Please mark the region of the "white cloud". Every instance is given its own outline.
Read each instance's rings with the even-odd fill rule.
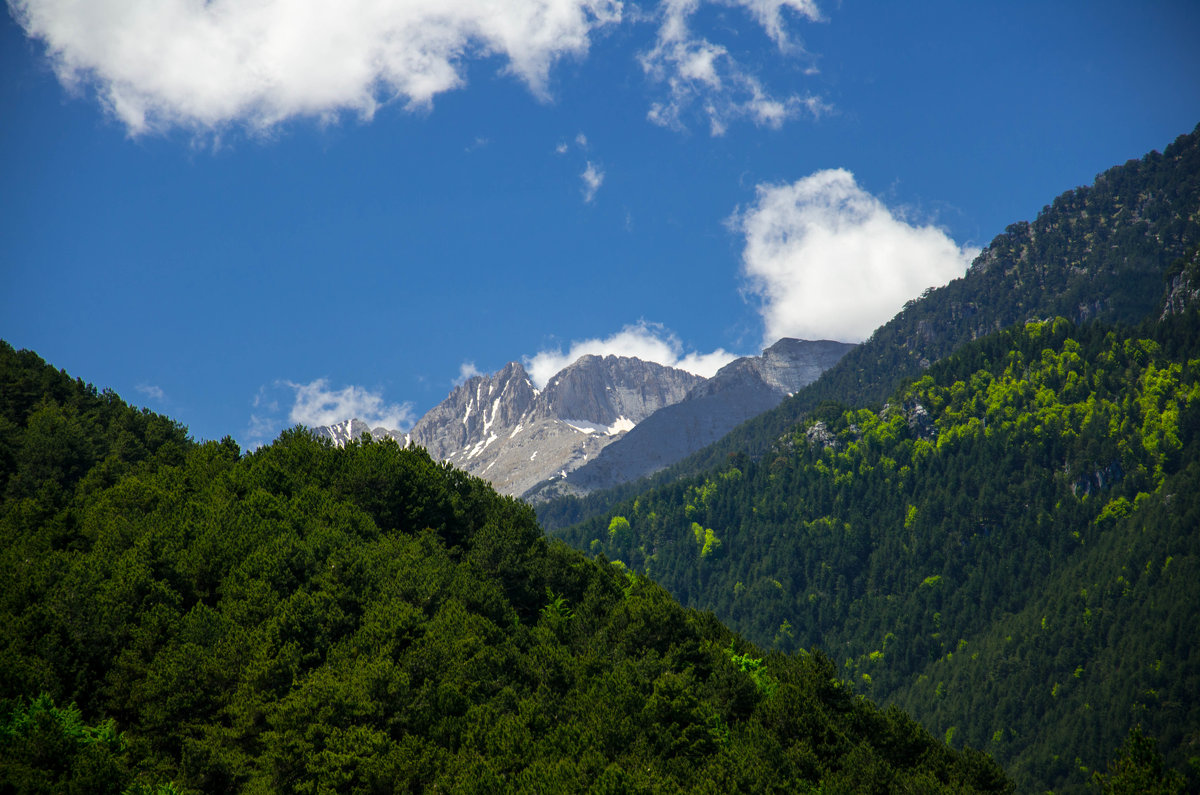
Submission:
[[[849,170],[823,170],[790,184],[758,185],[756,203],[731,217],[731,225],[746,237],[742,263],[752,291],[760,297],[765,346],[784,336],[813,339],[827,338],[859,342],[898,312],[906,301],[919,295],[923,290],[962,275],[979,249],[959,246],[943,230],[931,225],[915,226],[858,186]]]
[[[555,148],[555,153],[559,155],[564,155],[568,150],[568,145],[564,142],[560,142]]]
[[[353,418],[358,418],[372,427],[382,426],[392,430],[408,430],[416,419],[411,404],[387,404],[379,392],[373,392],[362,387],[352,385],[339,389],[331,389],[326,378],[319,378],[307,384],[283,382],[295,392],[295,401],[289,413],[289,421],[311,427],[329,425]]]
[[[819,21],[823,18],[815,0],[729,0],[729,4],[743,7],[751,13],[775,43],[782,49],[786,50],[796,46],[791,41],[784,22],[785,9],[812,22]]]
[[[465,361],[460,365],[459,376],[451,382],[456,386],[461,384],[473,377],[485,374],[477,368],[476,364],[472,361]]]
[[[665,86],[668,98],[651,103],[647,118],[654,123],[673,129],[685,129],[685,120],[696,107],[707,120],[711,135],[722,136],[732,122],[746,118],[757,125],[778,129],[784,122],[806,112],[817,118],[831,111],[832,105],[811,94],[776,97],[721,44],[712,42],[691,30],[691,19],[701,7],[701,0],[665,0],[662,6],[661,19],[654,47],[640,57],[641,65],[650,79]],[[742,8],[750,14],[783,53],[802,54],[803,50],[790,37],[784,20],[785,12],[814,22],[822,18],[814,0],[721,0],[721,4]]]
[[[594,199],[597,192],[604,180],[605,175],[603,171],[590,161],[588,161],[585,169],[580,176],[583,182],[583,194],[585,203],[591,203]]]
[[[159,386],[142,383],[135,386],[136,390],[152,400],[161,401],[165,399],[165,393]]]
[[[815,0],[664,0],[649,14],[620,0],[7,0],[10,10],[29,36],[44,42],[57,77],[68,88],[94,90],[105,107],[134,135],[174,128],[217,133],[233,124],[264,132],[294,117],[331,121],[348,112],[369,120],[381,105],[398,102],[410,109],[427,109],[436,95],[465,86],[470,62],[496,57],[539,98],[547,97],[550,69],[564,57],[585,57],[596,30],[620,24],[655,23],[654,44],[639,57],[647,76],[667,94],[652,103],[647,117],[655,123],[680,130],[693,113],[705,119],[715,136],[739,119],[774,128],[803,113],[820,116],[831,108],[824,100],[806,92],[775,95],[720,42],[714,42],[691,29],[700,8],[717,4],[739,9],[770,38],[781,55],[806,55],[789,30],[793,21],[822,19]],[[574,141],[585,150],[588,140],[581,132]],[[740,32],[734,27],[727,36],[735,42]]]
[[[10,10],[29,35],[44,42],[60,81],[71,87],[94,87],[105,106],[134,134],[176,127],[212,131],[237,122],[262,130],[297,116],[329,120],[348,110],[369,119],[380,105],[399,99],[409,108],[428,107],[436,95],[465,85],[466,61],[491,56],[503,57],[508,72],[523,80],[536,95],[546,96],[549,70],[560,57],[586,55],[593,30],[622,20],[620,0],[182,0],[9,0]]]
[[[686,370],[695,374],[708,377],[737,356],[721,349],[705,354],[694,352],[684,353],[683,345],[675,335],[667,331],[662,325],[642,321],[636,324],[626,326],[619,332],[603,339],[598,338],[572,342],[565,354],[561,348],[542,351],[531,357],[524,357],[524,365],[536,387],[540,389],[557,373],[581,357],[589,354],[603,356],[628,356]]]

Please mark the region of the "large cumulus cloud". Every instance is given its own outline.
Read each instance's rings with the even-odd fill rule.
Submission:
[[[103,102],[133,134],[173,127],[213,129],[235,122],[265,129],[292,117],[329,118],[347,110],[369,118],[381,103],[399,99],[409,107],[428,106],[435,96],[464,84],[464,64],[469,58],[496,56],[537,94],[545,94],[549,69],[560,57],[585,54],[594,28],[621,20],[622,5],[613,0],[242,0],[9,0],[10,9],[29,35],[45,42],[59,80],[71,86],[93,85]]]
[[[843,169],[823,170],[789,184],[758,185],[754,204],[736,213],[731,220],[735,229],[744,235],[743,269],[752,293],[760,299],[765,345],[785,336],[862,341],[927,287],[939,286],[963,274],[979,249],[959,245],[942,229],[930,224],[913,224],[860,187],[851,172]]]

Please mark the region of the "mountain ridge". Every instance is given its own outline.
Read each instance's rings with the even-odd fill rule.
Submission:
[[[841,668],[867,694],[912,710],[931,732],[997,754],[1024,791],[1083,791],[1111,747],[1137,723],[1161,738],[1168,763],[1188,777],[1187,792],[1200,786],[1194,754],[1200,737],[1200,656],[1194,634],[1200,547],[1195,534],[1200,475],[1200,126],[1165,149],[1105,172],[1094,187],[1066,192],[1030,223],[1013,224],[982,253],[965,277],[916,299],[814,384],[695,456],[645,481],[588,498],[538,507],[543,522],[559,537],[652,576],[686,604],[713,612],[760,642],[785,650],[816,644],[836,649]]]
[[[526,496],[542,502],[559,494],[580,494],[632,481],[659,470],[716,441],[742,422],[774,407],[797,390],[811,383],[856,346],[852,343],[824,340],[814,341],[784,338],[764,350],[761,355],[741,357],[725,365],[713,376],[694,387],[683,399],[654,413],[623,437],[603,449],[598,456],[559,480],[542,484]]]
[[[369,432],[375,438],[391,437],[404,444],[425,447],[431,456],[489,480],[499,492],[519,497],[538,483],[561,477],[595,457],[599,451],[662,407],[677,402],[705,379],[689,372],[632,357],[585,355],[563,368],[538,389],[521,363],[513,361],[491,375],[476,375],[456,387],[406,433],[367,428],[366,424],[352,420],[314,430],[319,435],[341,444],[353,433]]]
[[[581,497],[563,496],[538,506],[539,518],[549,531],[604,512],[612,505],[641,491],[722,466],[732,456],[762,457],[786,430],[826,401],[843,401],[859,406],[880,405],[901,382],[919,377],[928,366],[967,342],[1026,321],[1061,316],[1077,322],[1105,321],[1133,325],[1161,310],[1163,282],[1175,262],[1200,243],[1200,123],[1191,132],[1179,136],[1166,147],[1100,172],[1092,184],[1066,191],[1042,208],[1035,220],[1014,222],[986,246],[964,275],[942,287],[927,289],[808,387],[739,426],[719,440],[641,481],[616,486]]]

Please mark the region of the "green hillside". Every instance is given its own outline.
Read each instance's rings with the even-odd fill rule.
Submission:
[[[291,792],[318,793],[449,792],[1002,792],[1009,787],[1001,770],[983,753],[953,751],[896,708],[882,711],[839,681],[840,670],[824,655],[766,653],[727,630],[710,614],[684,609],[657,584],[543,538],[529,507],[494,493],[484,482],[433,462],[424,452],[366,440],[336,450],[299,429],[248,455],[229,440],[195,445],[180,426],[67,377],[32,354],[0,347],[0,792]]]
[[[1163,738],[1170,761],[1180,767],[1200,751],[1200,656],[1195,609],[1200,595],[1200,316],[1194,307],[1135,333],[1100,325],[1076,326],[1065,319],[1029,324],[981,339],[937,364],[876,411],[827,403],[787,433],[759,461],[739,456],[720,470],[654,490],[562,533],[570,543],[620,560],[663,585],[686,604],[707,609],[757,642],[786,650],[816,646],[825,650],[860,693],[901,705],[949,742],[985,748],[1012,772],[1021,790],[1080,789],[1137,723]]]

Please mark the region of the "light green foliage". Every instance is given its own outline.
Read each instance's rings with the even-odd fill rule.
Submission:
[[[0,785],[7,791],[30,793],[86,792],[91,793],[134,793],[138,795],[177,795],[178,791],[173,784],[155,782],[147,774],[138,775],[130,763],[128,744],[111,717],[94,726],[85,725],[81,712],[74,703],[59,708],[47,693],[28,701],[20,697],[7,702],[10,708],[0,721]]]
[[[1097,525],[1114,522],[1118,520],[1126,518],[1133,510],[1133,505],[1123,496],[1108,502],[1104,507],[1097,517],[1095,521]]]
[[[574,613],[569,606],[565,597],[561,595],[557,595],[547,587],[546,595],[549,600],[548,604],[541,609],[541,614],[543,618],[553,620],[564,621],[569,620],[574,617]]]
[[[916,506],[910,505],[905,515],[904,526],[905,529],[912,529],[917,517],[918,512]]]
[[[696,522],[692,522],[690,529],[695,542],[700,548],[700,557],[703,559],[709,558],[719,553],[722,543],[711,528],[705,528]]]
[[[775,691],[779,682],[768,674],[762,658],[752,658],[749,653],[737,654],[732,641],[726,651],[730,659],[738,668],[742,672],[748,675],[762,696],[770,697]]]
[[[620,545],[628,544],[632,536],[632,530],[629,521],[623,516],[614,516],[611,520],[608,526],[608,534],[610,542]]]

